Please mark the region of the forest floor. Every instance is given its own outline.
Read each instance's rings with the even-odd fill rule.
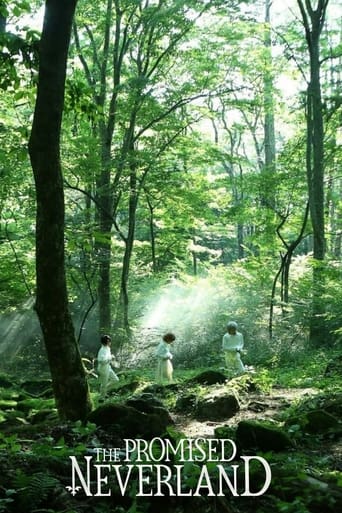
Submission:
[[[266,393],[254,392],[249,392],[247,397],[242,400],[240,404],[240,409],[234,417],[228,420],[231,427],[236,427],[241,420],[257,419],[263,421],[271,420],[285,408],[290,406],[293,402],[297,402],[302,399],[312,397],[319,393],[319,390],[311,387],[305,388],[287,388],[279,387]],[[191,414],[186,415],[176,414],[174,416],[176,427],[188,437],[213,437],[215,429],[222,425],[222,421],[199,421],[193,418]]]
[[[41,385],[41,391],[27,393],[23,383],[13,384],[12,377],[8,376],[7,388],[0,389],[0,513],[161,513],[194,513],[235,513],[335,513],[342,508],[342,448],[341,441],[342,397],[341,376],[339,372],[326,379],[323,369],[303,365],[302,369],[278,368],[271,372],[259,368],[255,373],[220,384],[194,384],[193,379],[202,369],[177,374],[176,383],[158,388],[138,371],[124,373],[117,388],[104,404],[123,404],[135,397],[140,397],[152,390],[154,396],[169,412],[174,422],[170,436],[210,439],[223,436],[238,441],[237,432],[242,423],[256,423],[264,429],[275,428],[291,440],[291,447],[275,450],[255,447],[251,450],[242,448],[242,454],[254,454],[265,457],[272,469],[272,483],[267,493],[259,497],[165,497],[166,502],[157,497],[141,499],[135,496],[134,486],[127,497],[104,498],[71,496],[65,489],[70,480],[69,456],[76,453],[79,457],[96,444],[114,443],[109,430],[107,434],[96,426],[62,422],[58,419],[47,380],[28,379],[25,386]],[[240,406],[231,416],[217,419],[198,418],[194,408],[181,409],[177,401],[194,396],[197,402],[228,396],[236,394]],[[104,406],[98,402],[98,384],[95,379],[91,384],[94,408]],[[310,431],[308,421],[310,415],[317,415],[317,411],[324,419],[315,417]],[[259,476],[257,469],[250,479],[258,483]],[[219,435],[220,429],[227,429],[226,435]],[[325,425],[327,418],[333,425]]]

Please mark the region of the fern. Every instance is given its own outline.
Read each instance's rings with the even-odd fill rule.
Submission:
[[[42,504],[51,494],[59,483],[59,480],[47,473],[42,472],[38,472],[31,475],[28,475],[21,471],[18,471],[14,480],[14,487],[17,489],[20,506],[24,505],[26,511],[36,508]]]

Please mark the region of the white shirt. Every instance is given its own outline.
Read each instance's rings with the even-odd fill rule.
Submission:
[[[165,359],[167,358],[172,359],[172,353],[171,353],[169,348],[169,344],[162,340],[159,344],[156,350],[156,355],[158,358]]]
[[[227,333],[223,336],[222,343],[222,349],[226,351],[233,351],[240,350],[242,349],[244,345],[244,341],[243,336],[240,332],[236,332],[234,335]]]
[[[110,347],[102,345],[98,352],[97,358],[98,364],[99,364],[103,365],[108,364],[112,361],[112,356]]]

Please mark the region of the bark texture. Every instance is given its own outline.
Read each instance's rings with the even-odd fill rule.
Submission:
[[[34,117],[29,145],[29,152],[35,180],[37,204],[36,225],[36,268],[37,280],[36,309],[43,333],[52,379],[57,408],[61,417],[71,420],[84,419],[91,410],[91,405],[86,377],[74,331],[72,320],[69,312],[65,270],[64,231],[64,198],[63,181],[60,158],[60,137],[64,98],[66,66],[71,27],[77,0],[46,0],[43,30],[40,45],[38,89]]]

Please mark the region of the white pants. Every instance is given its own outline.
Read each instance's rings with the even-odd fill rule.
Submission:
[[[157,382],[161,383],[164,381],[169,381],[169,383],[172,379],[173,371],[173,367],[172,363],[170,359],[165,359],[165,360],[160,358],[158,361],[157,367],[156,378]]]
[[[232,371],[235,374],[240,374],[245,372],[245,368],[241,360],[240,354],[238,351],[232,350],[234,351],[225,351],[225,357],[226,367],[228,371]]]
[[[107,364],[99,364],[98,369],[99,378],[100,382],[100,393],[101,397],[104,397],[106,393],[109,382],[110,381],[119,381],[119,379],[109,363],[105,363]]]

